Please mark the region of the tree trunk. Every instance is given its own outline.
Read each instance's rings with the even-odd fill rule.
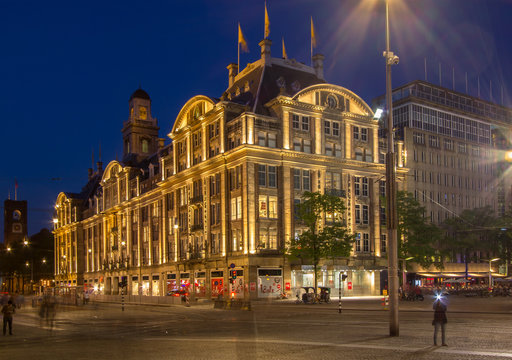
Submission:
[[[316,296],[317,290],[317,267],[318,265],[316,261],[314,264],[314,292]]]

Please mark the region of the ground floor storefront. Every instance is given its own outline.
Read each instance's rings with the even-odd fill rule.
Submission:
[[[258,299],[287,297],[292,299],[305,287],[314,287],[314,272],[312,266],[291,263],[281,255],[264,257],[242,256],[200,261],[137,268],[119,269],[84,274],[83,287],[84,292],[93,295],[164,296],[180,296],[186,294],[191,298],[202,299]],[[327,266],[321,264],[317,270],[317,286],[328,288],[336,297],[341,287],[343,297],[380,295],[387,285],[387,274],[383,265],[373,260],[367,264],[361,261],[345,260],[339,264]]]

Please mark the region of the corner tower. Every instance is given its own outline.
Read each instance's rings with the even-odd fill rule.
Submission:
[[[125,122],[122,130],[123,136],[123,160],[134,157],[138,160],[151,154],[155,153],[158,149],[158,132],[159,128],[157,124],[157,119],[152,117],[151,112],[151,100],[148,94],[139,87],[131,96],[129,100],[129,119]]]

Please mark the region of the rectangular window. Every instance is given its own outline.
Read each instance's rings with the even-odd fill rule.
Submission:
[[[258,208],[259,213],[259,217],[263,218],[267,218],[268,216],[268,207],[267,196],[265,195],[259,195],[259,204]]]
[[[387,243],[386,234],[382,234],[380,235],[381,245],[381,253],[386,253],[387,251]]]
[[[356,196],[359,196],[360,194],[360,177],[354,177],[354,192]]]
[[[294,189],[297,190],[301,190],[301,170],[299,169],[295,169],[293,170],[294,174]]]
[[[334,144],[335,154],[336,157],[341,157],[342,155],[342,153],[341,146],[337,144]]]
[[[330,135],[331,133],[331,122],[329,121],[324,121],[324,132],[326,135]]]
[[[369,234],[368,233],[364,233],[363,236],[363,252],[369,252],[370,250],[369,238]]]
[[[237,218],[240,219],[242,218],[242,197],[240,196],[238,197],[237,198]]]
[[[362,128],[360,129],[361,131],[361,139],[359,140],[364,141],[366,142],[368,139],[368,129],[366,128]]]
[[[355,246],[355,251],[357,252],[361,252],[361,233],[357,233],[356,237]]]
[[[231,220],[236,220],[237,213],[236,206],[236,198],[232,198],[231,201]]]
[[[306,116],[302,116],[302,130],[305,131],[309,131],[309,124],[310,118]]]
[[[333,144],[329,143],[326,143],[325,146],[325,155],[328,156],[333,156]]]
[[[277,147],[276,134],[273,133],[269,133],[268,136],[268,147],[272,148],[276,148]]]
[[[303,180],[303,190],[307,191],[311,191],[310,173],[310,171],[308,170],[303,170],[302,178]]]
[[[379,180],[379,190],[380,196],[381,196],[385,197],[386,195],[386,182],[381,180],[380,182]]]
[[[307,153],[311,153],[311,141],[309,140],[303,140],[303,152]]]
[[[339,128],[340,124],[337,122],[332,122],[332,135],[334,136],[338,136],[340,135]]]
[[[276,218],[278,217],[277,200],[277,196],[269,196],[268,201],[268,217],[271,218]]]
[[[299,123],[300,118],[299,115],[293,114],[292,115],[292,128],[295,129],[299,130],[300,128],[300,121]]]
[[[264,165],[258,165],[258,182],[259,186],[266,187],[267,183],[266,178],[266,166]]]
[[[353,129],[353,139],[358,140],[359,140],[359,127],[354,126]]]
[[[257,144],[260,146],[266,146],[266,134],[263,132],[258,132],[257,135]]]
[[[362,179],[362,196],[368,196],[368,178],[364,177]]]
[[[369,214],[368,209],[369,211],[368,205],[363,205],[362,218],[362,222],[365,226],[366,225],[369,223]]]
[[[361,215],[360,206],[361,205],[357,204],[355,206],[355,222],[356,224],[360,224],[361,222]]]
[[[302,144],[301,139],[294,139],[293,142],[293,150],[296,151],[300,151],[298,152],[302,151]]]
[[[268,186],[272,188],[275,188],[277,185],[277,171],[275,166],[269,166],[267,167],[268,171]]]

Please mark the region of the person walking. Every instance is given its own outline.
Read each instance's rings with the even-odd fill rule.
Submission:
[[[6,330],[7,324],[9,327],[9,334],[12,335],[12,327],[13,315],[15,312],[15,307],[11,299],[10,301],[9,299],[8,303],[3,306],[1,312],[2,310],[3,318],[3,333],[4,337],[6,334]]]
[[[434,311],[434,318],[432,324],[434,327],[434,345],[437,345],[437,335],[440,327],[442,334],[442,346],[447,346],[446,341],[446,334],[445,334],[447,319],[446,314],[447,306],[440,300],[442,299],[437,299],[434,303],[433,307]]]

